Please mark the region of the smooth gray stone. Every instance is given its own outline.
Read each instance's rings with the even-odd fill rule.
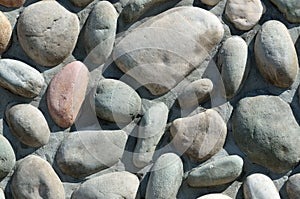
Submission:
[[[195,187],[207,187],[221,185],[234,181],[235,179],[239,177],[242,171],[243,167],[243,159],[240,157],[236,155],[231,155],[233,156],[229,156],[222,158],[216,160],[205,164],[195,168],[189,173],[187,180],[187,182],[190,186]]]
[[[149,179],[146,191],[146,199],[172,199],[176,198],[177,193],[182,182],[183,172],[183,165],[181,160],[179,156],[173,153],[167,153],[162,155],[157,159],[155,163],[151,169],[151,173]]]
[[[300,5],[299,0],[271,0],[278,8],[285,16],[289,22],[296,23],[300,23]]]
[[[20,61],[15,60],[11,59],[1,59],[0,62],[0,86],[1,86],[7,89],[13,93],[27,98],[33,98],[39,95],[44,85],[44,79],[41,73],[35,69],[28,65]]]
[[[247,156],[251,161],[267,168],[276,173],[284,173],[292,169],[297,165],[300,159],[299,142],[300,144],[300,129],[298,124],[289,105],[280,98],[276,96],[271,96],[261,95],[263,96],[247,97],[240,100],[233,114],[233,134],[235,141],[239,147]]]
[[[4,136],[0,135],[0,179],[4,178],[4,177],[9,174],[14,167],[16,162],[16,159],[14,151],[11,145],[7,139]]]
[[[161,102],[154,105],[148,109],[142,119],[138,128],[138,136],[137,143],[134,150],[133,158],[133,162],[136,167],[141,168],[147,165],[152,162],[153,155],[155,151],[156,147],[162,136],[164,134],[169,112],[168,107],[163,103]]]
[[[120,130],[110,131],[86,131],[72,132],[62,143],[56,154],[56,161],[59,167],[63,173],[72,177],[77,178],[81,178],[97,172],[106,168],[110,167],[118,162],[121,158],[124,151],[125,146],[127,139],[127,135],[124,131]]]

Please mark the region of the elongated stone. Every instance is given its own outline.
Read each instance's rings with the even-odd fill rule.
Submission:
[[[0,62],[0,85],[15,94],[28,98],[33,98],[40,94],[42,87],[43,89],[44,83],[44,79],[42,75],[37,70],[26,64],[20,61],[9,59],[1,59]]]
[[[9,172],[14,168],[16,160],[15,154],[13,149],[11,145],[7,139],[4,136],[0,135],[0,179],[1,179],[8,175]]]
[[[138,138],[137,143],[135,147],[133,158],[133,162],[136,167],[141,168],[147,165],[151,162],[157,145],[165,131],[165,129],[168,117],[168,112],[169,114],[168,108],[163,102],[156,104],[149,108],[143,117],[138,128]]]
[[[71,126],[74,122],[84,100],[87,87],[89,79],[89,72],[86,66],[82,62],[76,61],[66,65],[63,69],[56,74],[51,81],[48,87],[47,96],[47,103],[50,115],[57,125],[63,128],[67,128]]]
[[[0,54],[1,54],[6,51],[10,44],[12,32],[12,28],[10,22],[6,16],[0,10]],[[1,0],[0,3],[1,5]]]

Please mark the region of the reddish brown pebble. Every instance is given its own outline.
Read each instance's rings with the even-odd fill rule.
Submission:
[[[0,0],[0,4],[6,7],[18,7],[22,6],[25,2],[27,0]]]
[[[48,89],[47,96],[47,102],[50,115],[57,125],[63,128],[67,128],[71,126],[74,122],[76,118],[84,99],[88,83],[89,76],[89,72],[86,66],[82,62],[76,61],[66,65],[61,71],[57,73],[51,81]]]
[[[2,54],[8,47],[10,43],[10,39],[12,34],[12,28],[10,23],[6,16],[0,10],[0,54]]]

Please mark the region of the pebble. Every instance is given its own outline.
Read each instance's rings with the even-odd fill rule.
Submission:
[[[263,12],[263,6],[261,2],[261,0],[228,0],[226,5],[225,12],[225,13],[227,17],[236,28],[240,30],[249,30],[254,26],[257,24],[261,17]]]
[[[18,162],[16,170],[14,172],[11,183],[11,188],[13,195],[14,199],[34,198],[55,199],[65,199],[65,193],[63,185],[59,178],[49,163],[43,159],[37,156],[33,155],[29,155]]]
[[[125,146],[127,139],[127,135],[124,131],[120,130],[112,131],[106,131],[82,131],[70,133],[70,134],[62,143],[56,154],[56,161],[59,167],[63,173],[74,178],[81,178],[97,172],[104,169],[112,166],[117,163],[122,156]]]
[[[227,98],[231,98],[236,95],[240,88],[242,84],[242,82],[245,78],[246,68],[248,53],[248,47],[245,41],[241,37],[237,36],[234,36],[227,39],[224,43],[219,53],[218,63],[221,67],[221,74]]]
[[[22,143],[32,147],[40,147],[47,144],[49,142],[50,134],[50,130],[48,126],[47,122],[41,111],[37,108],[29,104],[20,104],[13,106],[6,111],[6,117],[10,128],[12,132]]]
[[[179,156],[173,153],[167,153],[160,156],[156,161],[152,168],[147,186],[145,199],[172,199],[176,198],[177,193],[182,182],[183,172],[183,165],[181,160]]]
[[[236,155],[232,155],[230,156],[224,157],[194,168],[189,174],[187,179],[187,183],[192,187],[206,187],[222,185],[233,181],[240,176],[241,173],[243,168],[243,159],[240,157]]]
[[[5,196],[3,191],[0,187],[0,199],[5,199]]]
[[[0,0],[0,4],[6,7],[11,8],[21,7],[26,1],[27,0]]]
[[[105,79],[101,80],[97,86],[95,100],[95,105],[96,113],[99,118],[110,122],[121,123],[128,123],[132,121],[137,115],[141,109],[141,99],[134,89],[129,86],[121,81],[112,79]]]
[[[179,96],[178,99],[179,104],[181,108],[185,108],[196,107],[200,104],[208,100],[213,89],[213,84],[211,80],[206,78],[204,78],[192,82],[185,87]]]
[[[205,4],[210,6],[214,6],[220,2],[222,0],[201,0],[201,2]]]
[[[294,44],[288,31],[285,25],[278,21],[274,20],[269,21],[265,22],[256,37],[254,51],[258,69],[263,77],[269,82],[277,87],[286,88],[290,87],[296,79],[298,72],[298,60],[296,50]]]
[[[12,32],[12,28],[10,22],[3,12],[0,11],[0,54],[1,54],[7,50],[10,44]],[[1,5],[1,0],[0,3]]]
[[[38,64],[45,66],[54,66],[59,64],[70,55],[75,47],[79,33],[79,21],[77,16],[67,10],[56,1],[40,1],[30,5],[23,10],[18,20],[17,28],[18,38],[21,46],[27,55]]]
[[[223,194],[213,193],[214,194],[209,194],[196,198],[199,199],[232,199],[232,198],[228,196]]]
[[[300,195],[300,174],[298,173],[299,174],[295,174],[289,177],[287,182],[286,185],[286,190],[288,194],[289,198],[290,199],[298,199]]]
[[[300,152],[298,146],[300,142],[300,128],[289,105],[280,98],[276,96],[263,96],[247,97],[239,101],[238,105],[233,114],[233,134],[235,141],[239,147],[247,156],[251,161],[263,166],[276,173],[284,173],[290,170],[297,165],[300,159]]]
[[[300,23],[300,5],[298,0],[271,0],[278,8],[285,16],[289,22],[294,23]]]
[[[204,61],[208,54],[216,45],[220,43],[224,33],[223,27],[219,19],[213,14],[201,8],[187,6],[183,6],[170,9],[150,19],[138,26],[125,36],[117,43],[113,52],[113,58],[119,69],[136,80],[154,95],[160,95],[164,94],[170,90],[176,85],[197,66]]]
[[[227,133],[227,128],[225,123],[221,116],[214,109],[209,109],[205,111],[189,117],[176,119],[172,124],[170,130],[171,134],[173,138],[172,142],[177,149],[181,153],[185,153],[189,156],[197,160],[201,161],[205,160],[209,158],[218,152],[224,145]]]
[[[112,51],[115,39],[116,33],[118,14],[115,8],[110,2],[106,1],[99,1],[95,6],[89,16],[86,27],[84,37],[86,53],[89,54],[89,58],[95,63],[101,64],[105,62],[110,55]],[[88,53],[93,52],[90,54]]]
[[[280,199],[280,196],[276,187],[271,179],[267,176],[263,174],[256,173],[247,177],[243,185],[243,190],[245,199],[271,199],[269,198],[276,199]]]
[[[116,172],[104,174],[100,176],[90,179],[81,184],[79,188],[73,193],[71,199],[95,198],[100,199],[113,199],[122,198],[131,199],[135,199],[139,185],[139,179],[135,175],[130,173],[126,171],[122,171],[120,172]]]
[[[47,103],[50,115],[57,125],[63,128],[67,128],[71,126],[74,122],[78,114],[82,104],[85,98],[86,91],[89,79],[89,72],[86,66],[82,62],[76,61],[68,64],[60,71],[54,76],[50,83],[48,87],[47,96]]]
[[[168,107],[163,103],[161,102],[154,105],[148,109],[142,118],[139,126],[138,127],[138,136],[137,143],[134,150],[133,158],[133,162],[136,167],[140,168],[144,167],[149,164],[152,160],[156,147],[164,133],[167,122],[169,112]]]
[[[137,20],[144,14],[149,10],[151,10],[153,7],[158,6],[163,3],[167,1],[168,0],[131,0],[133,1],[128,1],[128,2],[123,9],[121,13],[121,17],[122,19],[125,23],[129,23],[133,22]]]
[[[1,86],[7,89],[13,93],[24,97],[27,98],[33,98],[39,95],[44,85],[44,79],[42,75],[40,72],[28,65],[20,61],[15,60],[11,59],[1,59],[0,62],[0,86]]]
[[[89,4],[95,0],[70,0],[70,2],[74,5],[78,7],[84,7],[88,5]]]
[[[7,139],[3,136],[0,133],[0,180],[9,174],[14,167],[15,165],[16,159],[14,151],[11,145]]]

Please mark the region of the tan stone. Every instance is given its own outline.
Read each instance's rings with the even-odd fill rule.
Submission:
[[[5,51],[6,51],[10,44],[11,37],[12,33],[12,28],[10,23],[7,17],[0,11],[0,54],[1,54]]]

